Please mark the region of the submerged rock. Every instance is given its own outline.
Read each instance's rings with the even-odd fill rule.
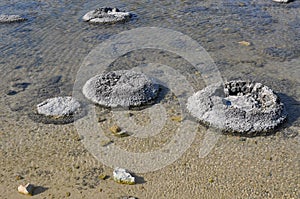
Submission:
[[[36,106],[37,110],[32,112],[28,114],[29,118],[36,122],[38,122],[48,124],[66,124],[71,123],[80,118],[81,118],[87,114],[86,110],[85,110],[84,106],[75,99],[71,97],[56,97],[54,98],[50,98],[44,101]]]
[[[198,118],[199,120],[212,126],[223,130],[227,132],[237,132],[243,135],[250,136],[256,135],[263,132],[268,132],[276,127],[286,119],[287,115],[283,104],[275,93],[269,88],[259,83],[248,82],[239,80],[240,81],[231,81],[224,84],[226,85],[218,84],[211,85],[196,93],[188,99],[187,106],[188,109],[194,117]]]
[[[80,103],[78,101],[71,97],[54,97],[56,98],[52,98],[48,99],[37,105],[37,112],[40,114],[47,116],[52,116],[56,117],[63,116],[67,116],[72,115],[76,113],[80,107]]]
[[[6,23],[19,22],[27,20],[27,19],[22,17],[18,15],[6,15],[2,14],[1,16],[0,14],[0,23]]]
[[[89,99],[95,103],[108,107],[112,107],[123,106],[121,107],[137,106],[145,104],[156,97],[158,92],[158,85],[154,84],[150,78],[145,75],[141,73],[127,70],[121,70],[117,71],[114,71],[103,73],[92,78],[87,81],[83,88],[83,94]]]
[[[292,1],[293,0],[272,0],[275,2],[284,3],[288,3]]]
[[[113,177],[114,181],[115,181],[122,184],[131,184],[129,185],[135,184],[135,179],[132,175],[125,170],[127,169],[119,168],[117,166],[113,172]]]
[[[117,8],[103,7],[105,8],[99,8],[95,10],[91,11],[90,11],[83,16],[82,19],[87,22],[94,23],[114,23],[127,20],[131,17],[131,13],[121,11]]]

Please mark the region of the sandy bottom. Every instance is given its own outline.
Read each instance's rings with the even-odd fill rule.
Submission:
[[[136,173],[137,185],[126,185],[118,184],[112,180],[112,168],[104,165],[98,160],[92,156],[83,143],[85,137],[79,136],[73,124],[57,125],[35,123],[27,117],[18,117],[14,114],[8,113],[2,123],[1,137],[0,192],[2,198],[25,198],[17,192],[17,186],[29,182],[39,186],[33,198],[117,198],[121,196],[134,196],[138,198],[266,198],[299,198],[299,159],[300,141],[299,136],[293,136],[299,134],[299,128],[293,127],[279,131],[274,135],[265,137],[245,138],[227,135],[221,135],[215,132],[210,132],[204,127],[199,125],[194,141],[184,154],[173,163],[159,170],[146,173]],[[145,142],[132,137],[118,138],[110,135],[109,126],[115,123],[111,118],[111,113],[107,111],[102,116],[100,122],[101,128],[114,143],[133,152],[138,145],[138,150],[148,150],[156,144],[165,144],[155,142],[157,135]],[[166,143],[173,136],[172,129],[176,128],[180,122],[168,119],[167,123],[173,128],[166,128],[161,133]],[[211,147],[202,141],[217,138],[216,145]],[[131,111],[131,117],[141,118],[142,111]],[[207,156],[199,157],[207,148],[212,149]],[[101,176],[108,175],[104,180]],[[170,114],[176,115],[173,110]],[[142,118],[145,122],[148,118]]]

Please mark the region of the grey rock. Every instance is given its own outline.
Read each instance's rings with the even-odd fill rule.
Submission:
[[[239,80],[227,82],[224,86],[222,83],[211,85],[196,93],[188,99],[187,106],[188,109],[192,115],[201,121],[214,127],[221,129],[226,132],[235,132],[248,136],[256,135],[265,132],[269,132],[286,120],[287,114],[283,104],[275,93],[268,87],[258,83],[248,82]]]
[[[122,106],[122,107],[137,106],[144,104],[154,99],[157,95],[158,89],[158,85],[154,84],[150,78],[145,75],[141,73],[127,70],[121,70],[117,71],[114,71],[103,73],[92,78],[87,81],[83,87],[83,93],[85,97],[98,104],[109,107],[113,107]]]
[[[48,99],[37,105],[37,112],[40,114],[47,116],[66,116],[74,114],[80,108],[80,104],[78,101],[71,97],[54,97],[56,98],[52,98]]]
[[[127,12],[120,11],[118,8],[113,8],[106,7],[102,8],[99,8],[95,10],[90,11],[83,16],[82,19],[87,22],[94,23],[114,23],[127,20],[131,17],[131,13]]]
[[[2,14],[1,16],[0,14],[0,23],[6,23],[19,22],[27,20],[27,19],[22,17],[18,15],[6,15]]]
[[[115,181],[122,184],[131,184],[129,185],[135,184],[135,179],[130,173],[125,170],[127,169],[119,168],[118,167],[114,169],[113,173],[113,177],[114,181]]]

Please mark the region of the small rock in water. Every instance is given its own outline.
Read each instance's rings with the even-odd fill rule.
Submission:
[[[0,23],[6,23],[19,22],[27,20],[27,19],[22,17],[18,15],[6,15],[2,14],[1,16],[0,14]]]
[[[33,195],[34,185],[33,185],[29,183],[24,186],[22,185],[18,186],[18,192],[22,194],[29,195]]]
[[[270,131],[285,121],[287,114],[284,105],[280,101],[279,97],[269,88],[259,83],[248,82],[239,80],[240,81],[232,81],[228,82],[223,85],[221,83],[217,84],[211,85],[196,93],[188,99],[187,107],[193,116],[203,122],[228,132],[237,132],[242,135],[249,136],[257,135],[257,134]]]
[[[47,116],[52,116],[57,117],[73,115],[80,108],[80,104],[78,101],[71,97],[54,97],[56,98],[52,98],[48,99],[37,105],[37,109],[38,113]]]
[[[103,7],[105,8],[99,8],[95,10],[91,11],[90,11],[83,16],[83,20],[92,23],[114,23],[127,20],[131,17],[131,13],[121,11],[117,8]]]
[[[119,168],[117,166],[113,172],[113,177],[114,181],[115,181],[122,184],[127,184],[131,185],[135,184],[135,178],[131,176],[132,175],[125,170],[127,169]]]
[[[292,0],[272,0],[275,2],[284,3],[288,3]]]
[[[250,46],[252,44],[250,42],[246,41],[242,41],[238,42],[240,45],[246,46]]]
[[[91,78],[87,81],[83,87],[83,93],[85,97],[98,104],[109,107],[113,107],[122,106],[122,107],[137,106],[147,103],[152,100],[157,96],[158,90],[158,85],[154,84],[151,79],[142,73],[126,70],[120,70],[118,71],[113,71],[101,74]]]

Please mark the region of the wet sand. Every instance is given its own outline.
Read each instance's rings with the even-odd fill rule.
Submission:
[[[299,155],[300,147],[299,91],[300,61],[300,26],[299,21],[300,1],[295,1],[287,5],[274,3],[270,1],[251,1],[236,2],[210,1],[194,3],[193,1],[136,2],[124,1],[106,1],[100,5],[96,0],[86,3],[66,1],[65,2],[41,1],[16,2],[6,1],[0,2],[0,10],[9,14],[23,14],[29,18],[27,22],[12,24],[0,24],[1,81],[0,114],[0,198],[26,198],[17,192],[18,185],[29,182],[40,187],[32,198],[116,198],[129,195],[139,198],[300,198],[300,159]],[[203,125],[198,124],[192,144],[175,162],[161,169],[145,173],[136,173],[138,181],[136,185],[121,185],[112,180],[113,169],[95,158],[85,145],[84,138],[78,132],[74,124],[57,125],[40,123],[31,119],[30,114],[34,111],[36,104],[50,97],[71,95],[77,72],[84,59],[92,49],[110,36],[128,30],[145,26],[154,26],[168,28],[184,33],[198,42],[206,49],[217,65],[224,80],[228,80],[242,78],[261,82],[276,91],[286,105],[290,117],[284,126],[271,135],[250,138],[228,135],[221,135],[214,131],[211,135],[219,138],[207,156],[199,158],[199,154],[203,149],[203,142],[209,132]],[[170,118],[182,114],[177,99],[173,97],[174,93],[169,91],[161,102],[168,115],[166,124],[160,133],[146,140],[129,137],[120,139],[109,135],[109,127],[115,124],[112,112],[96,109],[106,120],[99,123],[103,131],[118,146],[130,151],[141,152],[159,149],[161,145],[169,143],[181,123]],[[186,61],[176,55],[158,50],[145,50],[134,52],[115,61],[110,67],[114,69],[130,68],[143,63],[151,63],[158,61],[173,67],[184,75],[195,91],[205,87],[204,81]],[[81,21],[81,17],[88,11],[100,6],[116,6],[136,13],[138,17],[127,23],[101,26],[90,25]],[[145,109],[140,111],[132,111],[133,117],[139,124],[147,124],[149,119]],[[239,45],[239,41],[251,42],[250,46]],[[108,175],[107,179],[100,179],[104,175]]]

